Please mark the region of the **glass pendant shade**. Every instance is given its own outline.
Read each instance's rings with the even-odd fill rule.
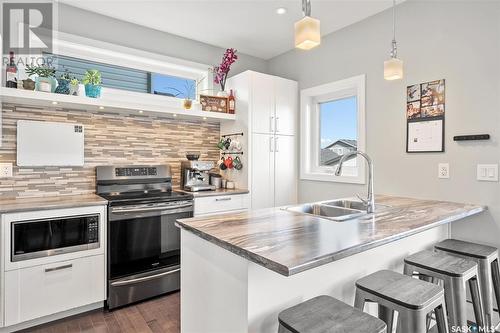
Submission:
[[[393,80],[402,79],[403,77],[403,61],[397,58],[390,58],[390,59],[384,62],[384,79],[387,80]]]
[[[309,16],[304,16],[303,18],[295,23],[295,47],[301,49],[305,50],[309,50],[319,45],[321,41],[320,28],[320,20],[316,19]]]

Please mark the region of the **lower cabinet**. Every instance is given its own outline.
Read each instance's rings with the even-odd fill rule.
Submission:
[[[194,198],[194,215],[196,216],[221,213],[235,211],[241,211],[249,209],[249,199],[248,194],[232,194],[230,195],[224,195],[210,196],[198,198]]]
[[[95,255],[67,261],[55,262],[48,264],[14,270],[5,272],[5,326],[8,326],[81,306],[103,301],[106,295],[105,284],[105,260],[104,255]]]

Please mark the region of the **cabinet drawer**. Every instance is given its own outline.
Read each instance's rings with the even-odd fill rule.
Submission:
[[[199,198],[195,198],[194,203],[194,215],[199,215],[204,214],[224,212],[228,211],[237,210],[248,209],[248,194],[235,194],[233,195],[214,196]]]
[[[105,300],[105,266],[104,255],[97,255],[66,261],[59,262],[5,272],[5,327],[29,320]]]

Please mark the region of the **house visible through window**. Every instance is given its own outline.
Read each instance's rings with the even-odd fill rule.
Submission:
[[[320,139],[319,147],[320,151],[319,158],[319,166],[332,166],[337,164],[342,156],[346,153],[357,150],[357,99],[355,95],[348,97],[319,103]],[[347,166],[350,165],[355,166],[356,159],[354,158],[344,164]]]

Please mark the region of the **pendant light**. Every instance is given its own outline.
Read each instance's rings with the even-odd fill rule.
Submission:
[[[390,55],[391,57],[390,59],[384,62],[384,80],[397,80],[403,78],[403,61],[397,58],[397,49],[396,34],[395,11],[395,7],[396,5],[395,0],[393,0],[393,37]]]
[[[310,17],[311,11],[311,5],[310,0],[302,0],[302,9],[304,16],[303,18],[295,23],[295,47],[301,49],[305,50],[309,50],[319,45],[321,41],[320,28],[320,20]]]

